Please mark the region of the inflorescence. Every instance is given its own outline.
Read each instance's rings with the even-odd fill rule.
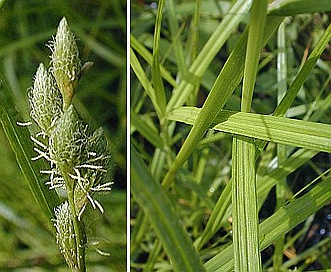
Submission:
[[[99,202],[92,197],[96,192],[106,192],[111,190],[112,182],[102,183],[109,168],[111,156],[102,127],[94,131],[82,121],[71,102],[83,69],[79,57],[79,53],[75,38],[64,17],[60,22],[56,35],[48,46],[52,52],[49,70],[41,62],[34,77],[34,84],[28,91],[31,117],[41,130],[35,136],[31,136],[37,155],[31,160],[45,159],[49,164],[49,168],[40,171],[49,176],[47,184],[51,190],[60,188],[68,192],[68,197],[72,195],[74,201],[66,201],[56,208],[54,223],[57,233],[57,239],[60,249],[68,264],[72,268],[76,267],[75,261],[77,252],[73,246],[75,233],[73,220],[75,216],[80,222],[87,203],[90,203],[94,209],[98,208],[103,213],[103,208]],[[91,66],[90,61],[84,66]],[[69,207],[73,203],[75,207]],[[72,211],[76,212],[73,216]],[[72,194],[67,191],[71,190]]]

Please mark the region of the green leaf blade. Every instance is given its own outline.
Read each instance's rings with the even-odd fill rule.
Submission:
[[[187,234],[184,230],[168,198],[160,185],[153,180],[142,160],[131,144],[131,155],[130,159],[131,171],[131,186],[132,194],[144,211],[149,217],[153,227],[174,266],[174,271],[203,271],[205,270],[196,251],[193,246]]]
[[[282,144],[331,153],[331,142],[330,133],[331,125],[313,122],[266,115],[222,110],[218,116],[214,121],[215,123],[209,127],[218,131],[250,137]],[[200,109],[192,107],[183,107],[173,111],[168,118],[172,120],[179,121],[192,125],[194,124],[199,113]]]
[[[235,271],[261,271],[261,264],[258,240],[258,222],[257,206],[256,185],[255,162],[255,148],[253,140],[250,138],[237,136],[233,138],[232,171],[232,206],[233,228],[234,259],[235,265]]]
[[[331,197],[331,192],[329,189],[331,185],[331,175],[328,178],[322,181],[302,197],[294,200],[286,206],[280,209],[266,220],[259,224],[259,233],[260,231],[259,241],[261,250],[262,250],[269,246],[281,236],[285,234],[320,209],[326,204],[327,204]],[[209,272],[216,272],[233,271],[233,243],[221,252],[205,263],[206,271]]]
[[[32,149],[32,143],[30,140],[30,134],[27,128],[18,126],[16,122],[23,121],[19,113],[16,109],[15,104],[11,97],[10,93],[2,78],[0,76],[0,119],[2,126],[14,152],[18,163],[28,183],[30,189],[36,201],[49,219],[53,218],[54,209],[59,203],[59,199],[55,191],[50,191],[43,183],[44,179],[38,171],[42,169],[42,165],[45,166],[41,161],[32,162],[31,157],[35,156]]]
[[[268,10],[270,15],[291,16],[295,15],[296,14],[311,13],[318,12],[326,12],[331,10],[331,5],[329,0],[318,0],[320,1],[312,0],[275,0],[269,4]]]

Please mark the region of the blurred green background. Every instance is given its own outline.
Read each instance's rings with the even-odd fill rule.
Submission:
[[[60,19],[65,16],[71,29],[76,36],[82,62],[93,61],[94,65],[81,79],[73,103],[83,119],[94,128],[101,126],[105,129],[110,145],[114,162],[112,170],[113,191],[97,198],[102,204],[105,210],[104,215],[88,207],[87,233],[88,237],[87,262],[88,271],[126,271],[126,265],[126,1],[92,0],[78,1],[54,0],[24,0],[10,1],[0,1],[0,71],[15,100],[18,109],[26,121],[30,120],[28,111],[27,90],[33,83],[33,76],[40,62],[48,66],[50,52],[46,45],[55,33]],[[0,124],[0,271],[67,271],[67,268],[59,252],[53,232],[53,227],[36,203],[18,166],[13,153]]]

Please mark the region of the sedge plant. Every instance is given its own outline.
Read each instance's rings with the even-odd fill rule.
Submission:
[[[313,1],[258,1],[236,0],[231,5],[226,1],[195,1],[188,3],[171,0],[162,0],[148,10],[132,5],[135,15],[131,23],[130,50],[130,61],[133,74],[131,85],[131,156],[130,160],[132,201],[131,270],[194,271],[284,271],[298,267],[323,264],[323,268],[331,268],[331,263],[326,261],[328,238],[291,256],[298,244],[308,240],[308,232],[312,226],[312,217],[330,201],[329,158],[326,163],[316,160],[331,152],[329,108],[331,102],[329,93],[330,65],[322,54],[331,39],[331,28],[327,13],[322,16],[323,26],[311,45],[299,52],[303,55],[299,63],[290,52],[297,49],[293,32],[301,30],[298,23],[294,27],[290,23],[299,14],[330,10],[330,5],[322,1],[318,4]],[[306,178],[300,173],[307,164],[313,169]],[[300,187],[293,189],[298,174]],[[271,204],[275,196],[277,205]],[[295,44],[290,47],[286,42]]]
[[[87,241],[84,220],[84,211],[89,202],[94,209],[98,209],[103,213],[103,206],[92,196],[96,193],[110,191],[112,182],[103,182],[109,168],[111,156],[102,128],[93,131],[90,126],[84,123],[72,104],[72,98],[77,90],[78,82],[83,73],[93,64],[89,62],[82,65],[74,35],[69,28],[67,21],[64,17],[60,22],[55,36],[48,46],[51,51],[51,59],[49,69],[42,62],[35,73],[33,85],[28,92],[30,108],[30,116],[39,128],[36,134],[31,136],[36,156],[30,159],[33,161],[46,160],[48,167],[39,171],[48,177],[47,184],[50,190],[55,190],[60,195],[63,202],[55,207],[53,220],[56,231],[56,240],[60,250],[67,264],[72,271],[86,271],[85,256],[85,249],[87,245]]]

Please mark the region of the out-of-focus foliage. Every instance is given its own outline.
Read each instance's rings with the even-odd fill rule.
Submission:
[[[114,181],[113,191],[98,198],[105,210],[104,215],[88,207],[87,233],[88,237],[87,266],[91,271],[124,271],[126,260],[126,93],[126,1],[91,0],[83,1],[64,1],[19,0],[17,1],[5,1],[0,10],[0,70],[15,101],[17,107],[26,122],[30,119],[27,98],[27,90],[33,83],[33,77],[40,62],[48,66],[50,51],[45,45],[56,32],[56,27],[64,15],[76,37],[82,61],[91,61],[95,63],[81,78],[73,103],[85,122],[91,124],[93,128],[103,127],[109,141],[114,162],[110,179]],[[15,156],[0,125],[0,238],[2,242],[0,246],[0,271],[6,271],[26,268],[32,271],[68,271],[56,245],[53,227],[37,205],[17,164]]]

